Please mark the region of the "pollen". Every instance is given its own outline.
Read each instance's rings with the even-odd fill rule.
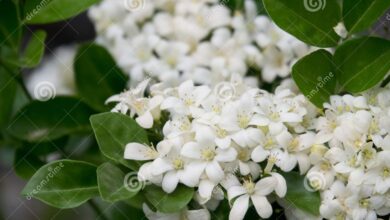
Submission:
[[[202,150],[201,155],[202,159],[207,161],[211,161],[215,158],[216,154],[214,150],[210,149],[205,149],[207,150]]]
[[[244,114],[238,114],[237,119],[238,117],[238,123],[240,128],[246,128],[248,125],[250,121],[250,119],[248,115]]]
[[[183,169],[184,167],[184,161],[182,159],[178,158],[176,158],[176,159],[172,161],[172,162],[174,169],[179,170]]]
[[[251,181],[249,180],[250,181],[245,180],[247,181],[244,181],[243,185],[249,195],[250,195],[254,194],[255,190],[255,184]]]
[[[218,138],[225,138],[227,135],[227,131],[226,130],[219,127],[216,128],[216,133]]]

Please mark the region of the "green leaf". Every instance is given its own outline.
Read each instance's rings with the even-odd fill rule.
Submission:
[[[29,24],[43,24],[55,22],[68,19],[81,13],[86,10],[92,5],[96,3],[100,2],[100,0],[48,0],[43,1],[41,0],[28,0],[25,5],[24,10],[26,16],[24,21]]]
[[[328,102],[330,96],[335,94],[335,90],[337,82],[334,71],[333,56],[328,51],[324,50],[318,50],[301,59],[293,66],[292,73],[292,77],[302,93],[313,103],[318,107],[321,108],[323,107],[323,103]]]
[[[104,209],[108,211],[104,211],[108,218],[114,220],[142,220],[147,219],[142,209],[137,209],[123,202],[119,202],[112,204],[108,204]]]
[[[33,143],[20,143],[23,145],[17,149],[15,153],[14,158],[13,166],[16,174],[20,177],[24,179],[29,179],[41,166],[45,165],[46,159],[45,159],[47,155],[56,151],[60,151],[61,152],[68,141],[68,137],[64,137],[57,140],[54,140],[50,142]]]
[[[39,30],[32,34],[32,36],[25,50],[20,62],[23,67],[33,67],[39,64],[41,60],[45,50],[45,40],[47,35],[45,31]]]
[[[85,44],[80,47],[76,56],[77,58],[74,65],[76,83],[79,94],[87,103],[97,110],[102,111],[107,111],[110,109],[105,105],[105,101],[112,95],[122,92],[126,87],[128,78],[123,73],[117,66],[112,56],[108,53],[106,49],[95,44]]]
[[[182,210],[192,200],[194,193],[194,188],[185,187],[184,185],[179,185],[173,193],[169,194],[165,193],[159,186],[151,185],[145,188],[145,195],[147,199],[157,210],[161,212],[168,213],[178,212]]]
[[[284,30],[301,40],[311,45],[322,47],[329,47],[336,46],[340,38],[333,29],[341,19],[341,10],[336,0],[324,0],[314,1],[318,4],[313,5],[311,0],[263,0],[264,5],[268,13],[275,23]]]
[[[11,126],[9,127],[8,132],[12,135],[20,139],[30,142],[34,142],[47,141],[59,138],[72,133],[86,133],[90,131],[89,116],[95,113],[92,109],[78,99],[67,97],[58,97],[46,102],[34,101],[23,108],[21,110],[12,120]]]
[[[10,46],[13,50],[17,51],[18,47],[19,49],[19,45],[21,34],[21,29],[22,29],[19,21],[18,16],[16,5],[10,0],[3,0],[1,1],[0,2],[0,39],[1,49],[0,49],[3,53],[4,46],[5,44]]]
[[[7,124],[8,123],[11,116],[12,111],[15,97],[16,96],[17,84],[13,77],[12,77],[10,73],[6,72],[4,68],[0,66],[0,129],[3,129]]]
[[[32,177],[37,170],[44,165],[45,165],[45,162],[38,156],[32,153],[30,149],[22,148],[20,148],[16,150],[14,157],[14,163],[13,165],[15,173],[20,177],[24,179],[28,179]]]
[[[319,210],[321,203],[321,198],[319,192],[314,192],[310,191],[305,188],[305,177],[296,172],[290,172],[283,175],[286,180],[287,184],[287,193],[284,199],[295,207],[300,209],[313,215],[318,216],[319,214]]]
[[[126,175],[122,170],[111,163],[107,162],[99,166],[97,170],[98,183],[100,194],[103,200],[110,202],[114,202],[122,200],[128,199],[136,195],[142,188],[142,184],[138,182],[132,188],[134,182],[129,183],[126,181],[138,181],[136,172],[130,173],[131,175]]]
[[[383,80],[390,69],[390,41],[384,39],[373,37],[364,37],[352,40],[346,42],[337,48],[334,56],[334,60],[337,68],[336,76],[343,89],[351,93],[356,93],[364,91],[373,87]]]
[[[135,142],[146,144],[149,144],[147,134],[147,132],[142,128],[131,118],[125,115],[117,113],[110,113],[103,113],[96,115],[92,116],[90,120],[97,140],[101,151],[106,157],[110,159],[120,163],[134,170],[138,170],[141,163],[137,161],[124,160],[124,155],[125,147],[128,143]]]
[[[99,195],[97,183],[96,168],[95,166],[85,162],[70,160],[59,160],[46,165],[40,168],[33,176],[22,191],[22,194],[28,198],[35,198],[49,205],[63,209],[77,207],[93,197]]]
[[[362,31],[372,26],[379,18],[382,15],[389,9],[390,5],[390,1],[386,0],[358,0],[360,1],[352,0],[343,0],[343,17],[344,23],[350,35],[351,34]]]

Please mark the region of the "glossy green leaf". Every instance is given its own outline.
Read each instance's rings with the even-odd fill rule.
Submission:
[[[90,131],[89,116],[95,113],[92,109],[78,99],[67,97],[58,97],[46,102],[34,101],[23,108],[21,110],[12,120],[11,126],[9,127],[8,132],[12,135],[20,139],[30,142],[34,142],[47,141],[59,138],[72,133],[86,133]]]
[[[0,66],[0,129],[4,128],[7,124],[11,116],[12,111],[15,97],[17,88],[17,86],[16,82],[10,73],[6,72],[4,68]]]
[[[321,203],[321,198],[319,192],[313,192],[305,188],[305,176],[301,176],[298,172],[290,172],[283,175],[286,180],[287,184],[287,193],[284,199],[295,207],[313,215],[318,216],[319,214],[319,210]]]
[[[168,194],[159,187],[154,185],[149,185],[151,186],[146,187],[144,192],[147,199],[158,211],[166,213],[171,213],[180,211],[193,199],[194,189],[180,185],[177,187],[175,191],[170,194]]]
[[[0,49],[1,53],[0,54],[4,54],[2,50],[6,47],[4,46],[7,45],[13,50],[17,50],[19,46],[20,37],[22,26],[21,27],[17,14],[18,16],[16,5],[10,0],[4,0],[0,1],[0,45],[1,45]]]
[[[112,113],[103,113],[96,115],[92,116],[90,120],[97,140],[101,151],[104,155],[110,159],[120,163],[134,170],[138,170],[141,163],[137,161],[132,161],[124,159],[124,155],[125,147],[128,143],[135,142],[146,144],[149,144],[147,135],[146,131],[142,128],[131,118],[125,115],[117,113]]]
[[[263,0],[266,10],[276,24],[283,29],[308,44],[320,47],[332,47],[337,45],[340,38],[333,29],[341,19],[341,10],[336,0],[321,0],[317,1],[305,0]]]
[[[25,22],[29,24],[43,24],[55,22],[68,19],[81,13],[86,10],[92,5],[96,3],[100,2],[100,0],[48,0],[27,0],[24,8],[25,16]]]
[[[383,80],[390,69],[390,41],[384,39],[372,37],[364,37],[348,41],[347,41],[336,49],[334,59],[337,69],[336,76],[343,89],[352,93],[356,93],[364,91],[373,87]]]
[[[112,95],[122,92],[126,87],[128,78],[123,73],[117,66],[112,56],[108,53],[106,49],[95,44],[85,44],[80,47],[76,56],[77,58],[74,65],[76,83],[79,94],[87,103],[97,110],[102,111],[107,111],[110,109],[105,105],[105,101]]]
[[[302,93],[313,103],[320,108],[322,108],[324,103],[329,101],[329,97],[335,93],[337,82],[334,71],[333,56],[328,51],[324,50],[318,50],[306,56],[300,60],[293,66],[292,73],[292,77]]]
[[[110,204],[104,207],[105,213],[108,218],[114,220],[145,220],[147,219],[142,209],[137,209],[123,202],[116,202],[118,203]]]
[[[370,27],[389,9],[390,5],[390,1],[386,0],[358,0],[360,1],[352,0],[343,0],[343,20],[346,27],[350,34],[362,31]]]
[[[136,195],[142,188],[142,183],[138,183],[137,174],[133,172],[129,175],[124,172],[119,168],[111,163],[107,162],[98,167],[97,171],[98,183],[100,194],[103,200],[110,202],[114,202],[122,200],[128,199]]]
[[[47,35],[45,31],[38,30],[32,34],[32,36],[24,52],[20,62],[23,67],[33,67],[39,64],[44,54],[45,48],[45,40]]]
[[[55,207],[64,209],[67,208],[73,208],[82,204],[91,198],[99,195],[97,181],[96,170],[95,166],[85,162],[70,160],[59,160],[46,165],[40,168],[33,176],[22,191],[22,194],[28,198],[35,198],[47,204]]]

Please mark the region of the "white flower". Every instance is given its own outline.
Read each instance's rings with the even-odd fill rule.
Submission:
[[[272,207],[267,198],[268,195],[272,193],[275,189],[276,179],[273,177],[267,177],[260,180],[256,183],[252,182],[252,180],[244,180],[242,185],[237,182],[237,184],[228,188],[228,197],[231,202],[234,198],[233,206],[231,210],[229,215],[229,219],[233,220],[237,220],[244,219],[245,214],[249,207],[249,200],[251,200],[259,216],[263,218],[267,218],[271,216],[273,211]]]
[[[219,183],[224,177],[224,172],[222,168],[220,163],[227,162],[231,162],[236,159],[237,153],[234,148],[229,148],[225,150],[217,148],[214,143],[210,142],[196,143],[198,142],[189,142],[182,147],[181,154],[184,156],[190,158],[195,159],[195,161],[189,163],[204,170],[208,178],[215,183]]]
[[[146,216],[149,220],[182,220],[183,218],[189,220],[209,220],[211,219],[209,211],[206,209],[190,210],[186,208],[181,211],[177,213],[170,213],[154,212],[145,204],[143,204],[143,210]]]
[[[160,111],[159,107],[162,101],[163,101],[163,97],[159,96],[155,96],[150,99],[143,97],[144,92],[150,80],[145,80],[136,87],[135,89],[127,91],[118,95],[114,95],[107,100],[106,103],[115,102],[119,102],[112,111],[115,112],[120,112],[125,114],[130,110],[130,116],[133,117],[137,114],[136,120],[139,125],[144,128],[150,128],[153,126],[154,120],[159,119],[160,115]]]
[[[178,87],[177,92],[177,96],[171,96],[167,98],[162,102],[161,107],[162,110],[167,109],[172,111],[178,114],[190,114],[194,116],[199,114],[199,107],[201,103],[206,97],[210,93],[210,89],[205,86],[199,86],[195,87],[192,81],[186,81]]]

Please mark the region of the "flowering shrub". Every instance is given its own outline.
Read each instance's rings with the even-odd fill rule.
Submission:
[[[390,2],[378,1],[297,0],[229,1],[205,0],[129,0],[123,1],[105,0],[94,6],[95,0],[67,0],[69,7],[64,7],[64,0],[42,1],[20,1],[2,0],[0,4],[0,41],[4,44],[0,51],[0,141],[15,149],[14,169],[18,175],[29,180],[22,193],[28,200],[34,198],[60,209],[74,208],[88,202],[101,219],[117,219],[119,214],[125,219],[232,219],[307,219],[370,219],[387,218],[390,213],[390,97],[389,77],[390,42],[366,31],[390,6]],[[49,59],[25,85],[21,71],[38,65],[44,53],[46,33],[40,29],[34,32],[26,47],[22,47],[22,30],[29,24],[44,24],[72,17],[90,7],[89,14],[97,30],[97,43],[84,43],[75,51],[62,51],[61,61],[72,63],[73,68],[60,67],[58,60]],[[40,82],[39,73],[46,78],[49,71],[58,76]],[[106,203],[115,207],[105,209]]]

